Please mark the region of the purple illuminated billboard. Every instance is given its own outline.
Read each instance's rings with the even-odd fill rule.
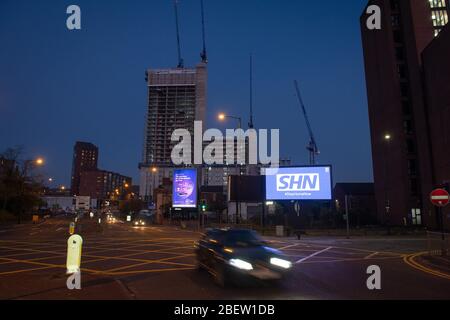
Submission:
[[[173,185],[172,206],[175,208],[197,208],[197,169],[179,169],[174,171],[173,176]]]

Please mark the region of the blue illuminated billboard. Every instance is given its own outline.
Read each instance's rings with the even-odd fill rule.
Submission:
[[[178,170],[174,170],[173,177],[173,183],[172,206],[175,208],[197,208],[197,173],[196,169],[180,169]]]
[[[274,168],[266,169],[266,200],[332,200],[332,194],[331,171],[331,166],[321,166],[319,167]]]

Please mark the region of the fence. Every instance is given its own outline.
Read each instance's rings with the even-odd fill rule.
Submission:
[[[427,232],[427,249],[428,255],[433,256],[446,256],[450,255],[450,234],[448,233]]]

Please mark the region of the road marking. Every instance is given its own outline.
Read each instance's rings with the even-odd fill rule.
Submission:
[[[367,255],[364,259],[366,260],[371,258],[378,254],[380,252],[374,252],[374,253]]]
[[[301,259],[296,262],[296,264],[299,264],[304,262],[311,258],[327,251],[333,248],[334,247],[329,247],[327,248],[322,250],[308,256]]]
[[[413,268],[432,275],[449,280],[450,280],[450,274],[447,274],[427,267],[418,263],[415,259],[416,258],[425,254],[427,253],[425,252],[422,252],[414,254],[403,257],[404,262]]]
[[[279,250],[285,250],[289,248],[295,247],[301,244],[299,242],[298,244],[294,244],[279,248]]]

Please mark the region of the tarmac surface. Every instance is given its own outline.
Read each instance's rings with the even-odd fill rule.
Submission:
[[[27,224],[0,228],[0,299],[159,299],[204,300],[231,299],[242,300],[307,299],[450,299],[450,268],[448,259],[438,257],[431,259],[423,256],[427,239],[418,237],[360,238],[351,239],[320,237],[298,239],[266,238],[270,245],[283,251],[294,264],[293,274],[288,280],[277,286],[260,283],[251,286],[224,288],[217,287],[209,273],[197,271],[194,253],[194,242],[200,237],[200,233],[164,226],[134,227],[124,222],[98,224],[96,219],[85,218],[78,223],[76,232],[83,237],[81,272],[81,290],[68,290],[66,284],[66,259],[69,217],[50,218],[37,225]],[[381,290],[369,290],[366,283],[370,275],[367,271],[368,266],[379,265],[381,272]]]

